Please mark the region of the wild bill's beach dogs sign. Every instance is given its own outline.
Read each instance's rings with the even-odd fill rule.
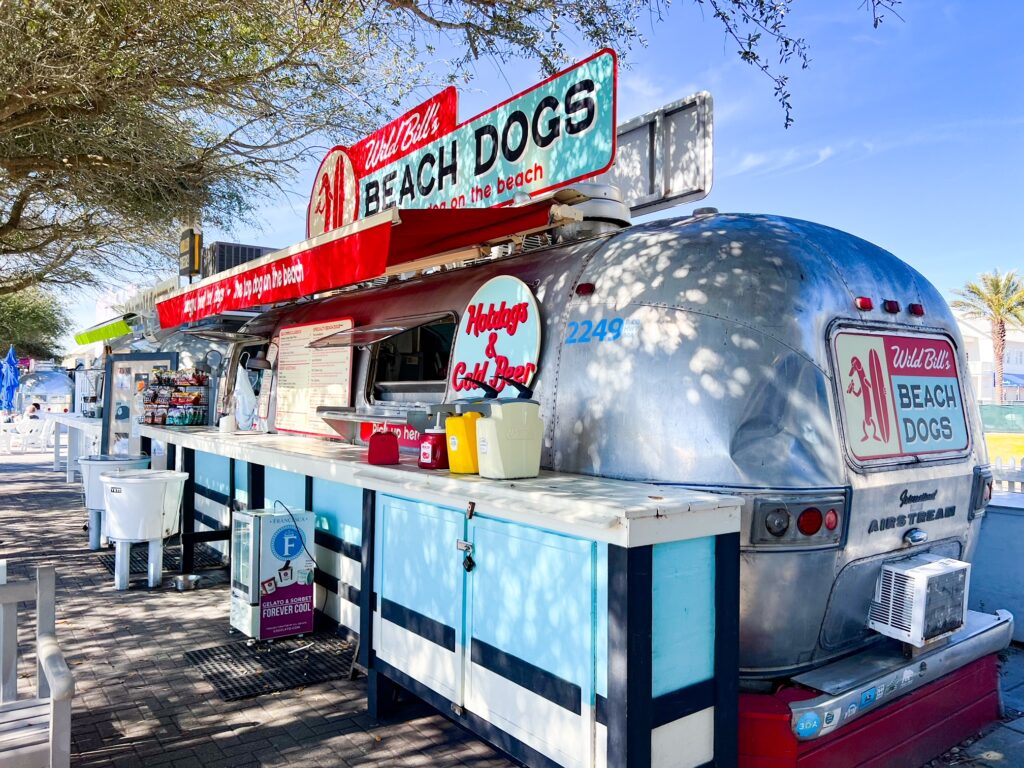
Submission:
[[[306,212],[307,240],[189,287],[156,304],[161,327],[169,328],[226,311],[291,300],[383,275],[388,260],[392,224],[401,224],[400,216],[388,216],[389,209],[453,209],[502,207],[602,174],[613,164],[616,150],[616,55],[608,48],[466,122],[457,123],[457,92],[450,87],[350,147],[338,146],[329,151],[319,166]]]
[[[616,58],[613,51],[606,49],[459,126],[456,122],[456,90],[450,87],[351,147],[336,146],[324,158],[316,176],[307,212],[307,237],[314,237],[389,208],[443,208],[488,207],[512,203],[517,194],[534,195],[607,171],[615,158],[615,115]]]
[[[848,449],[858,461],[882,460],[925,454],[964,451],[969,445],[959,378],[952,347],[947,338],[844,331],[835,336],[836,372],[840,379]]]

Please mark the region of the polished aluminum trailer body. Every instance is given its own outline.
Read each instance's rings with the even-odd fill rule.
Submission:
[[[636,225],[594,237],[359,290],[269,313],[246,329],[270,335],[281,326],[347,316],[359,325],[431,312],[462,313],[477,287],[496,274],[516,275],[533,288],[542,311],[543,337],[536,391],[546,429],[542,465],[555,470],[705,488],[743,496],[741,664],[746,677],[785,677],[861,649],[879,637],[865,628],[868,608],[881,562],[928,551],[969,561],[982,522],[971,508],[978,468],[987,461],[958,328],[941,295],[924,277],[891,254],[863,240],[825,226],[774,216],[709,214]],[[934,458],[857,466],[844,439],[831,341],[839,328],[945,337],[955,349],[969,440],[968,449]],[[795,508],[820,502],[840,509],[840,528],[830,537],[765,541],[762,511],[772,504]],[[957,508],[955,514],[927,522],[924,543],[906,544],[906,526],[868,532],[871,521],[930,504],[900,508],[902,494],[932,496],[936,506]],[[359,416],[396,415],[411,402],[375,403],[368,382],[371,352],[360,348],[354,357],[353,403]],[[624,322],[619,337],[580,343],[579,327],[619,318]],[[872,297],[877,309],[864,313],[855,307],[856,296]],[[904,310],[891,315],[878,308],[884,298],[898,301]],[[413,393],[405,400],[441,402],[441,393],[419,398]],[[904,311],[911,302],[926,308],[922,317]]]

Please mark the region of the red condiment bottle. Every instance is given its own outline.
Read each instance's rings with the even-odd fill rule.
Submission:
[[[448,469],[449,465],[448,460],[446,440],[446,429],[439,424],[444,413],[438,413],[435,426],[426,430],[423,434],[420,446],[420,452],[418,466],[423,469]]]

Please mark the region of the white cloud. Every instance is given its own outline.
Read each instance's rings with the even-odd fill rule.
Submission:
[[[692,83],[676,83],[670,78],[653,78],[635,71],[620,72],[618,95],[619,102],[618,113],[620,122],[659,108],[666,104],[689,96],[703,89]]]
[[[887,135],[874,135],[872,139],[852,138],[832,141],[823,145],[751,150],[724,154],[716,164],[716,175],[724,178],[745,175],[774,175],[804,171],[829,162],[852,162],[880,154],[904,151],[916,147],[947,144],[962,144],[976,141],[988,131],[999,128],[1024,126],[1024,116],[1012,116],[1003,118],[983,118],[953,121],[910,132],[892,132]]]

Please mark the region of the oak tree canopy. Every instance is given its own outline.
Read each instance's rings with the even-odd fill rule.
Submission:
[[[180,227],[194,221],[225,228],[251,214],[259,203],[279,193],[308,154],[321,154],[326,143],[346,143],[384,122],[413,90],[435,88],[446,78],[459,78],[481,56],[508,62],[531,60],[548,72],[568,63],[568,41],[624,51],[641,42],[640,23],[663,12],[656,0],[192,0],[8,0],[0,5],[0,297],[33,286],[76,287],[167,267]],[[793,0],[693,0],[721,24],[740,57],[769,76],[788,123],[792,118],[785,66],[808,63],[807,43],[789,35],[786,22]],[[875,25],[900,0],[862,0]],[[438,73],[439,50],[456,51]]]

